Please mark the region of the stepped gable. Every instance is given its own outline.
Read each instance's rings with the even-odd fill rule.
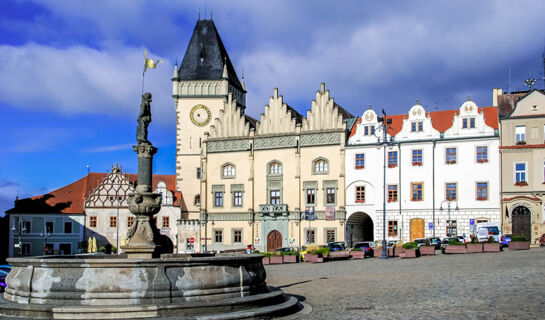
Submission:
[[[335,103],[333,98],[330,98],[330,94],[329,90],[325,90],[325,85],[323,82],[320,89],[316,94],[316,99],[312,101],[312,109],[307,111],[307,117],[303,119],[302,126],[302,131],[310,131],[334,129],[345,129],[346,126],[344,120],[348,118],[354,118],[354,116],[349,113],[337,104]]]
[[[225,63],[227,68],[227,78],[232,85],[244,93],[245,91],[237,75],[221,39],[213,21],[214,20],[199,20],[196,25],[186,51],[178,72],[178,78],[181,80],[216,80],[223,79],[223,69]]]
[[[270,99],[269,104],[265,108],[265,113],[261,115],[260,121],[256,125],[256,134],[259,135],[285,133],[296,133],[296,126],[302,122],[303,117],[294,109],[285,103],[283,101],[283,97],[278,94],[278,89],[274,88],[274,95]]]
[[[112,171],[106,175],[98,186],[96,186],[91,194],[86,198],[85,205],[86,208],[95,207],[114,207],[118,205],[117,197],[121,197],[122,199],[119,203],[120,207],[128,207],[128,194],[135,192],[134,184],[122,173],[120,168],[116,166],[117,167],[112,168]]]
[[[455,114],[458,114],[458,110],[445,110],[443,111],[436,111],[427,113],[431,116],[431,123],[434,129],[441,133],[443,133],[449,129],[453,124]]]
[[[228,96],[228,101],[224,103],[224,108],[220,110],[218,118],[214,119],[214,124],[210,126],[210,137],[214,138],[241,137],[245,137],[249,136],[250,128],[255,126],[255,122],[256,120],[242,113],[242,110],[232,98],[232,94],[230,92]]]

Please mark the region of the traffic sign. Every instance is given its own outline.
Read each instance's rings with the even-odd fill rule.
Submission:
[[[195,238],[193,237],[192,236],[189,240],[190,243],[194,243],[195,242]]]

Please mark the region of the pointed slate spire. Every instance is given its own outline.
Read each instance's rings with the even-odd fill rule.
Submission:
[[[179,69],[179,80],[216,80],[223,79],[226,72],[227,78],[232,85],[242,91],[244,90],[236,73],[221,39],[214,24],[213,20],[198,20],[192,36]]]

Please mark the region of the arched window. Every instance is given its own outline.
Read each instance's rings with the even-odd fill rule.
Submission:
[[[222,168],[222,177],[225,178],[234,178],[236,173],[236,171],[235,166],[229,163],[227,164],[225,164]]]
[[[328,173],[328,161],[324,159],[316,159],[318,160],[313,161],[313,174],[321,174]]]
[[[282,174],[282,166],[278,161],[274,161],[269,164],[269,174],[276,175]]]

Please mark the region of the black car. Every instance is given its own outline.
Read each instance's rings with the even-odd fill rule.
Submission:
[[[438,237],[431,237],[428,239],[431,245],[435,245],[436,250],[440,249],[441,247],[441,239]]]
[[[374,253],[374,250],[372,246],[371,247],[371,242],[363,241],[365,242],[359,242],[354,245],[354,248],[357,248],[363,250],[361,251],[365,251],[365,256],[370,256],[372,257]]]

